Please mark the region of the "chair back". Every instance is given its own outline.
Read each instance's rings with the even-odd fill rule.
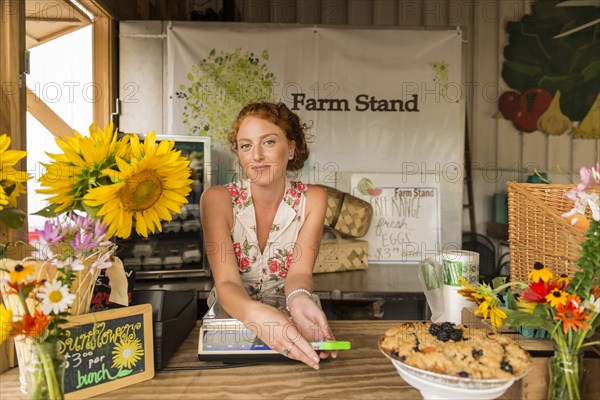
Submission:
[[[495,245],[487,236],[471,232],[464,232],[462,238],[462,249],[472,251],[479,254],[479,270],[480,280],[486,283],[490,283],[492,279],[496,276],[497,270],[497,265]]]

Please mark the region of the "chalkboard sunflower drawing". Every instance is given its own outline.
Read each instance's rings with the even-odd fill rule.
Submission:
[[[188,86],[180,84],[180,91],[176,92],[176,98],[185,100],[186,104],[183,113],[183,122],[189,129],[191,133],[201,135],[210,135],[217,144],[227,145],[226,135],[240,109],[247,104],[253,102],[270,100],[276,79],[275,74],[268,70],[267,63],[269,56],[268,50],[263,50],[259,55],[239,48],[232,52],[214,49],[209,52],[208,56],[192,66],[191,70],[187,75]]]
[[[122,340],[117,344],[115,346],[112,351],[113,368],[126,369],[133,369],[138,361],[141,359],[144,354],[141,344],[140,339],[137,338],[133,340]]]
[[[545,0],[533,2],[531,14],[525,15],[519,21],[507,23],[506,31],[509,36],[509,43],[504,49],[503,79],[512,90],[504,93],[499,100],[499,117],[510,120],[520,132],[540,131],[548,135],[559,135],[572,131],[575,138],[600,138],[600,26],[600,1],[577,1]],[[571,121],[581,121],[574,130]]]

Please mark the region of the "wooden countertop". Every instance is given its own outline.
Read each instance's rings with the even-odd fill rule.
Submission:
[[[338,359],[321,363],[321,369],[317,371],[297,362],[275,362],[239,368],[203,370],[158,371],[153,379],[95,397],[99,399],[190,399],[210,398],[255,399],[259,398],[280,399],[336,399],[340,398],[371,399],[415,399],[422,398],[419,392],[402,380],[391,363],[378,351],[377,340],[386,330],[400,321],[369,321],[330,321],[331,328],[338,339],[351,341],[352,350],[339,352]],[[197,357],[199,323],[170,361],[168,367],[193,367],[218,364],[200,362]],[[14,368],[0,375],[0,399],[25,399],[24,395],[19,391],[18,368]],[[517,397],[511,388],[501,399],[513,399]]]

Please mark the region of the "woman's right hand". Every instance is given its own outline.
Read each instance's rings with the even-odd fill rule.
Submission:
[[[287,315],[271,306],[262,303],[256,302],[251,311],[252,318],[244,323],[246,327],[251,330],[266,344],[273,350],[285,355],[286,351],[289,351],[287,355],[290,359],[298,360],[317,370],[319,369],[319,356],[307,340],[303,337]]]

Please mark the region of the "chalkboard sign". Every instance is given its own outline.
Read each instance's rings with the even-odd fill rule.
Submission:
[[[67,362],[64,379],[65,399],[79,399],[91,397],[153,378],[154,374],[154,360],[152,322],[152,308],[150,304],[134,306],[71,317],[66,325],[68,335],[66,339],[60,342],[60,350]]]
[[[426,258],[437,254],[441,246],[440,203],[440,176],[435,174],[353,174],[351,178],[351,194],[369,202],[373,208],[373,218],[367,235],[360,239],[366,239],[369,243],[369,262],[380,263],[417,263]]]

